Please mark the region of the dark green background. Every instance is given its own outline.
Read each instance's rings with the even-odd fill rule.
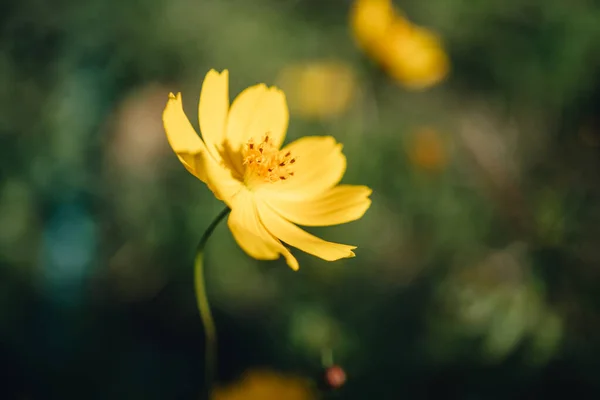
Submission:
[[[325,238],[358,245],[357,258],[331,263],[300,254],[301,270],[295,274],[280,260],[264,264],[250,259],[238,248],[223,224],[209,242],[207,257],[208,288],[219,332],[220,378],[229,382],[246,369],[261,366],[319,378],[321,349],[330,345],[349,382],[331,397],[347,399],[475,399],[542,398],[562,393],[577,398],[596,398],[600,391],[600,295],[600,166],[600,7],[591,1],[528,0],[488,1],[440,0],[395,2],[413,21],[436,30],[444,38],[452,63],[451,75],[442,85],[423,92],[409,92],[387,78],[355,48],[347,25],[349,2],[329,0],[222,0],[76,1],[6,0],[0,6],[0,355],[3,399],[176,399],[198,398],[203,378],[203,334],[194,299],[191,265],[195,243],[222,205],[177,162],[163,135],[159,117],[169,91],[183,91],[185,108],[196,127],[196,100],[205,73],[211,68],[230,70],[232,95],[257,82],[272,84],[283,66],[307,60],[339,58],[355,68],[360,94],[345,115],[317,122],[292,116],[288,137],[332,134],[343,144],[349,163],[344,182],[373,187],[373,205],[362,220],[344,226],[313,230]],[[429,172],[410,162],[410,137],[421,126],[432,126],[444,136],[449,163],[438,173]],[[130,144],[118,128],[129,103],[143,110],[129,117],[129,127],[139,135]],[[142,150],[147,129],[151,153]]]

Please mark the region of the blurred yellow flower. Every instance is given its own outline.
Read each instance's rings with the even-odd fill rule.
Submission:
[[[307,118],[326,118],[339,115],[347,109],[356,93],[356,80],[355,73],[349,65],[341,61],[314,61],[289,65],[281,71],[277,80],[278,85],[285,90],[292,113]]]
[[[240,382],[227,387],[214,389],[212,400],[311,400],[316,399],[316,396],[307,380],[299,377],[283,375],[275,372],[255,370],[246,373]]]
[[[423,89],[437,84],[447,76],[449,69],[449,61],[438,37],[432,32],[424,28],[413,26],[408,28],[401,22],[390,27],[387,35],[383,37],[377,48],[382,65],[389,75],[407,87],[414,89]]]
[[[371,189],[365,186],[338,185],[345,171],[347,161],[341,151],[342,147],[333,137],[304,137],[280,149],[285,137],[289,118],[285,96],[281,90],[261,84],[250,87],[241,92],[230,106],[227,69],[221,73],[211,70],[207,74],[202,87],[199,104],[199,122],[202,140],[197,134],[183,111],[181,94],[170,96],[163,114],[163,121],[169,143],[187,170],[207,184],[217,198],[225,202],[231,210],[228,225],[237,243],[248,255],[261,260],[273,260],[283,255],[288,265],[296,271],[299,267],[298,262],[282,242],[328,261],[352,257],[355,246],[327,242],[299,228],[296,224],[307,226],[327,226],[349,222],[360,218],[370,206]]]
[[[427,127],[423,127],[415,131],[409,146],[409,154],[411,162],[416,166],[427,171],[436,172],[441,170],[447,165],[447,157],[445,145],[442,137],[435,129]]]
[[[369,54],[375,45],[386,35],[388,29],[399,17],[390,0],[356,0],[353,5],[351,10],[350,19],[351,28],[354,34],[355,39],[360,47]]]
[[[440,82],[446,77],[449,71],[449,62],[448,57],[438,36],[428,29],[412,24],[398,11],[394,8],[390,0],[356,0],[351,12],[351,27],[355,38],[359,46],[371,57],[393,78],[405,86],[412,89],[424,89]]]

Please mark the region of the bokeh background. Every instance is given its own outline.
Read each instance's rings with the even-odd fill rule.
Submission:
[[[600,178],[600,7],[591,1],[517,0],[474,2],[461,0],[395,1],[409,21],[437,34],[449,64],[436,81],[418,88],[396,78],[358,44],[350,20],[352,0],[221,0],[75,1],[5,0],[0,6],[0,329],[1,397],[7,399],[186,399],[199,397],[203,386],[203,331],[197,311],[192,280],[194,247],[206,227],[223,206],[203,184],[187,173],[168,146],[160,117],[169,92],[183,92],[185,110],[196,128],[197,100],[204,74],[211,68],[230,70],[232,96],[259,81],[285,89],[292,114],[287,140],[306,135],[332,135],[343,144],[349,162],[344,182],[373,187],[373,204],[363,219],[347,225],[311,230],[328,239],[358,245],[357,258],[330,263],[297,252],[301,270],[293,273],[282,260],[259,263],[243,254],[223,223],[211,238],[206,255],[208,288],[219,335],[219,381],[226,386],[247,371],[268,370],[315,382],[322,376],[322,355],[329,351],[348,376],[342,388],[315,396],[344,399],[473,399],[542,398],[564,392],[577,399],[600,396]],[[234,399],[285,399],[251,394]]]

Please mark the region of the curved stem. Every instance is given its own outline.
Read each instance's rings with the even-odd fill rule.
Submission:
[[[216,372],[216,349],[217,343],[216,330],[207,295],[204,274],[204,249],[209,238],[219,223],[231,211],[227,206],[212,222],[202,236],[197,246],[194,267],[194,273],[195,291],[197,300],[197,304],[205,332],[205,376],[206,374],[205,388],[209,399]]]

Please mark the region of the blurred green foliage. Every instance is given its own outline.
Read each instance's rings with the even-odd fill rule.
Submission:
[[[207,69],[230,69],[232,96],[257,81],[273,85],[282,68],[308,60],[340,60],[354,71],[356,94],[344,114],[319,121],[292,115],[288,141],[303,135],[333,135],[342,143],[349,162],[345,182],[373,187],[373,205],[362,221],[317,231],[322,237],[359,246],[356,258],[332,263],[298,254],[302,269],[295,274],[281,261],[262,263],[250,259],[238,248],[224,225],[219,227],[207,246],[208,283],[219,333],[220,377],[227,382],[249,368],[262,365],[316,377],[320,373],[321,351],[328,348],[348,373],[348,383],[338,392],[339,398],[541,398],[562,389],[591,396],[599,392],[600,264],[600,119],[600,7],[591,1],[521,0],[476,2],[449,0],[395,2],[411,19],[442,34],[452,61],[452,74],[444,84],[424,92],[408,92],[391,81],[355,48],[347,23],[350,1],[286,0],[55,1],[9,0],[0,5],[0,356],[5,372],[7,398],[196,398],[202,385],[203,335],[194,300],[191,265],[195,243],[222,206],[204,186],[183,169],[165,141],[160,118],[168,93],[181,91],[194,127],[197,95]],[[445,161],[433,170],[414,161],[414,138],[423,126],[439,133]]]

